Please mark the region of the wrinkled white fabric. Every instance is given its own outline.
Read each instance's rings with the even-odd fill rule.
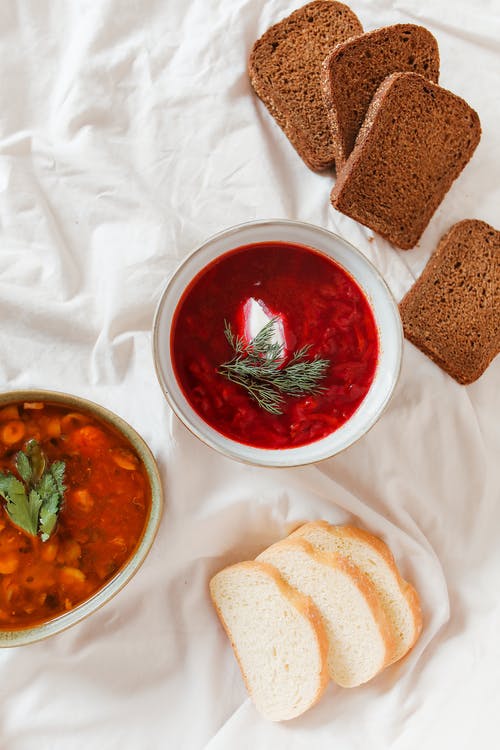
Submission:
[[[477,152],[440,206],[417,248],[403,253],[328,205],[332,177],[310,173],[251,91],[245,70],[251,44],[267,27],[300,5],[296,0],[3,0],[0,6],[0,377],[1,389],[38,387],[68,391],[103,403],[129,421],[149,443],[159,462],[167,500],[158,538],[139,573],[114,600],[83,623],[42,643],[0,651],[0,750],[156,750],[161,748],[221,750],[361,748],[402,750],[497,746],[500,660],[499,546],[500,357],[471,387],[462,388],[407,342],[400,381],[387,411],[366,437],[339,456],[309,468],[278,471],[247,467],[219,456],[196,440],[170,412],[154,376],[150,328],[160,292],[179,260],[209,235],[234,223],[259,218],[295,218],[330,228],[354,243],[378,266],[398,299],[413,284],[442,234],[460,218],[479,218],[499,227],[500,183],[499,91],[500,87],[500,0],[355,0],[352,6],[367,30],[403,21],[425,24],[437,37],[441,54],[441,84],[467,99],[479,113],[484,131]],[[237,665],[208,600],[207,581],[223,564],[253,556],[300,519],[358,522],[388,541],[402,570],[421,594],[425,622],[422,637],[409,658],[364,687],[348,690],[330,687],[320,703],[303,717],[278,726],[261,719],[247,698]]]

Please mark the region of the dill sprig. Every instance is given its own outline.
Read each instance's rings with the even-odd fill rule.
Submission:
[[[311,346],[303,346],[295,352],[286,364],[283,360],[283,345],[273,340],[274,328],[277,318],[273,317],[248,344],[243,338],[234,334],[230,324],[225,320],[225,336],[234,353],[233,358],[220,366],[218,372],[231,381],[245,388],[251,397],[264,409],[272,414],[281,415],[284,402],[284,394],[296,397],[307,394],[317,394],[326,390],[318,384],[324,378],[330,362],[317,356],[310,360],[305,359]]]

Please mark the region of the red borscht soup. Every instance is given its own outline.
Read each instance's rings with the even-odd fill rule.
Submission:
[[[362,291],[350,275],[329,257],[308,247],[280,242],[251,244],[229,251],[212,262],[193,279],[180,300],[174,316],[170,341],[172,361],[177,380],[188,402],[206,423],[226,437],[254,447],[270,449],[285,449],[305,445],[325,437],[337,429],[351,417],[367,394],[374,376],[378,355],[378,334],[372,311]],[[246,343],[251,342],[261,328],[273,319],[273,340],[281,346],[283,368],[292,360],[295,352],[307,346],[306,360],[320,358],[329,362],[317,392],[298,396],[284,395],[280,415],[268,412],[240,385],[227,379],[219,371],[222,364],[231,360],[235,353],[224,332],[229,324],[233,333]]]

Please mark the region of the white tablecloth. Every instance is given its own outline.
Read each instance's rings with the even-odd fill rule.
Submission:
[[[0,6],[0,374],[2,389],[37,387],[69,391],[104,404],[128,420],[149,443],[159,462],[166,494],[165,514],[155,545],[139,573],[114,600],[82,624],[37,645],[0,651],[0,750],[184,750],[338,748],[389,749],[497,747],[500,703],[500,546],[499,541],[500,357],[471,387],[461,387],[407,342],[400,381],[387,413],[364,439],[340,456],[308,468],[278,471],[247,467],[220,457],[193,438],[171,413],[156,382],[151,355],[151,323],[160,291],[179,260],[210,234],[236,223],[257,218],[296,218],[330,228],[354,243],[376,264],[399,299],[418,276],[440,236],[460,218],[477,218],[500,225],[500,0],[355,0],[352,6],[367,30],[397,22],[423,23],[437,36],[441,53],[441,84],[464,97],[480,114],[484,134],[476,153],[437,211],[417,248],[402,253],[329,206],[330,177],[309,172],[251,91],[245,69],[250,45],[267,27],[300,5],[296,0],[3,0]],[[387,539],[403,571],[421,593],[425,622],[423,635],[409,658],[365,687],[346,691],[332,686],[314,709],[291,723],[275,725],[261,719],[248,700],[233,655],[209,603],[206,581],[225,564],[254,555],[298,520],[313,518],[356,522]]]

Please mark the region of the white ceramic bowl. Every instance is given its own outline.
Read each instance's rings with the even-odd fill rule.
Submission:
[[[119,592],[138,570],[149,552],[159,526],[163,504],[163,494],[161,482],[156,462],[148,446],[140,436],[129,424],[112,412],[95,403],[79,397],[59,392],[40,390],[25,390],[0,393],[0,408],[10,404],[26,401],[37,401],[55,404],[92,415],[115,428],[129,441],[144,464],[151,489],[151,506],[142,535],[133,553],[121,569],[101,588],[94,594],[67,612],[39,624],[14,630],[0,629],[0,648],[24,645],[41,640],[62,631],[86,618],[106,603]]]
[[[247,223],[230,228],[210,238],[184,260],[171,277],[159,301],[153,326],[153,352],[157,376],[163,391],[174,412],[194,434],[208,445],[225,455],[249,463],[272,467],[288,467],[317,462],[340,452],[362,437],[380,417],[392,394],[399,375],[402,355],[402,327],[397,305],[381,275],[359,250],[340,237],[322,228],[300,222],[281,220],[271,220]],[[175,310],[187,286],[204,267],[222,254],[244,245],[273,241],[297,244],[312,248],[332,258],[354,278],[363,291],[372,308],[379,335],[379,357],[373,381],[367,394],[354,414],[338,429],[320,440],[299,447],[280,449],[268,449],[249,446],[226,437],[210,426],[195,412],[185,397],[175,375],[170,354],[170,336]]]

